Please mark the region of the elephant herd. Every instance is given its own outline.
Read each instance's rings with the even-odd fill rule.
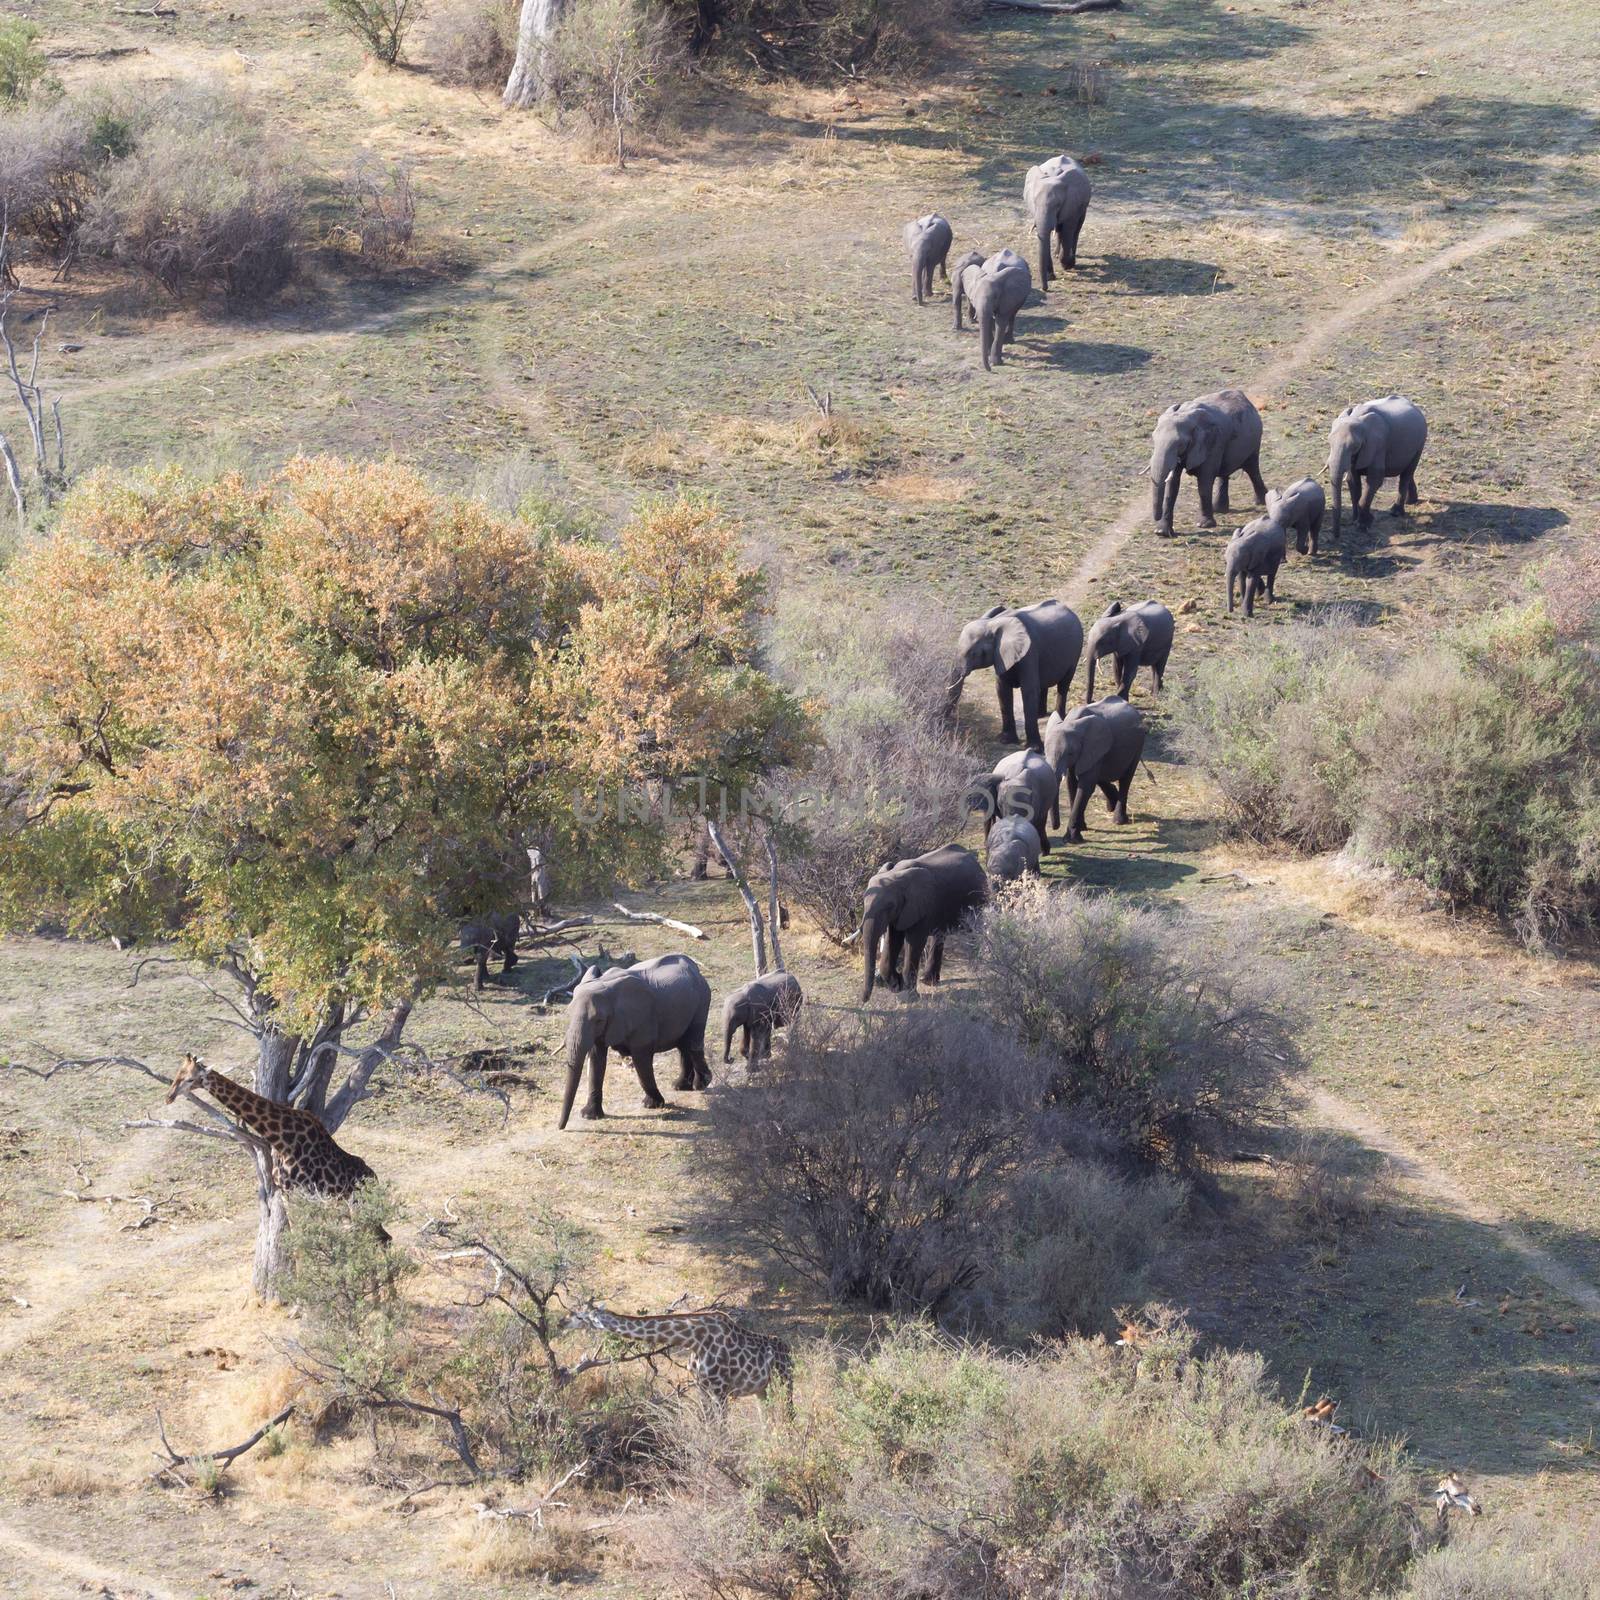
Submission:
[[[1216,512],[1229,512],[1229,477],[1244,472],[1264,513],[1236,531],[1223,553],[1229,613],[1239,592],[1248,618],[1261,592],[1274,601],[1276,580],[1293,534],[1297,553],[1315,556],[1326,505],[1321,485],[1304,476],[1281,491],[1270,493],[1261,471],[1262,424],[1258,410],[1242,390],[1225,389],[1168,407],[1155,424],[1149,470],[1156,531],[1170,536],[1182,476],[1195,478],[1203,529],[1216,528]],[[963,330],[963,304],[971,305],[985,371],[998,367],[1034,285],[1027,262],[1012,250],[967,252],[947,271],[955,233],[947,218],[932,212],[905,225],[903,236],[912,269],[915,304],[921,306],[932,294],[935,268],[951,283],[955,331]],[[1422,410],[1403,396],[1391,395],[1347,407],[1332,423],[1327,468],[1334,495],[1332,537],[1339,539],[1344,488],[1348,486],[1358,525],[1372,524],[1372,501],[1386,479],[1399,480],[1394,516],[1419,499],[1414,476],[1428,435]],[[1029,169],[1023,185],[1023,203],[1037,246],[1039,288],[1047,292],[1055,275],[1052,240],[1063,271],[1076,268],[1078,242],[1092,195],[1092,183],[1080,163],[1063,153]]]

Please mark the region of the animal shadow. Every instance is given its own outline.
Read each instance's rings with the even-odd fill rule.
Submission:
[[[1144,297],[1190,296],[1232,292],[1232,286],[1222,279],[1222,269],[1213,263],[1187,258],[1159,257],[1137,257],[1109,254],[1086,264],[1086,275],[1093,281],[1109,286],[1116,286],[1117,292]]]

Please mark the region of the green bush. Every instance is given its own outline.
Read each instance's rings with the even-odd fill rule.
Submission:
[[[400,60],[408,34],[422,12],[422,0],[326,0],[328,12],[337,27],[355,39],[379,61],[392,66]]]
[[[1219,1600],[1268,1594],[1288,1600],[1369,1600],[1399,1577],[1413,1553],[1416,1525],[1394,1448],[1338,1438],[1300,1422],[1273,1391],[1260,1356],[1223,1351],[1198,1356],[1189,1330],[1159,1313],[1146,1342],[1131,1351],[1077,1339],[1029,1360],[951,1344],[921,1325],[894,1329],[860,1362],[815,1347],[799,1359],[793,1417],[735,1415],[712,1424],[688,1409],[669,1420],[668,1499],[651,1539],[674,1587],[691,1596],[827,1596],[837,1600],[1092,1600],[1135,1592],[1144,1600]]]
[[[54,86],[48,76],[48,64],[37,42],[41,31],[35,23],[15,18],[0,18],[0,106],[17,106],[27,102],[38,88]]]
[[[981,1003],[998,1022],[1019,1032],[1023,1045],[1049,1062],[1051,1099],[1093,1124],[1117,1155],[1187,1173],[1232,1148],[1245,1133],[1277,1117],[1282,1081],[1297,1059],[1295,1045],[1274,993],[1232,935],[1190,919],[1138,909],[1119,897],[1047,889],[1037,880],[1019,885],[987,910],[980,924],[976,963]]]
[[[1253,839],[1324,851],[1348,842],[1357,858],[1425,884],[1458,905],[1481,906],[1507,921],[1531,947],[1593,932],[1600,920],[1600,660],[1586,644],[1593,617],[1574,613],[1570,586],[1556,603],[1503,611],[1443,635],[1388,663],[1343,630],[1284,628],[1283,637],[1201,666],[1180,710],[1180,742],[1186,754],[1218,784],[1230,825]]]

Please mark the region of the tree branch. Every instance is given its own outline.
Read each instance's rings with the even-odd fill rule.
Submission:
[[[625,918],[629,920],[659,924],[680,931],[697,940],[703,940],[708,937],[703,930],[690,924],[655,913],[631,910],[618,902],[612,902],[613,908]]]

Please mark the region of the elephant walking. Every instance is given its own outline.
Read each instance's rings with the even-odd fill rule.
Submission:
[[[965,296],[963,286],[963,275],[970,266],[981,269],[986,258],[985,252],[978,248],[967,252],[957,260],[952,271],[952,296],[954,308],[954,331],[961,332],[964,326],[962,313]],[[977,313],[974,307],[973,314],[975,328],[977,325]]]
[[[1087,646],[1086,701],[1094,700],[1097,660],[1108,655],[1115,658],[1117,693],[1129,699],[1139,667],[1150,666],[1153,690],[1160,692],[1175,633],[1175,620],[1170,610],[1156,601],[1145,601],[1126,609],[1115,599],[1091,628]],[[1065,715],[1065,706],[1057,708]]]
[[[1347,478],[1357,526],[1372,525],[1372,502],[1385,479],[1395,477],[1399,479],[1398,496],[1390,514],[1403,516],[1406,505],[1420,500],[1414,476],[1427,440],[1427,421],[1421,409],[1404,396],[1392,395],[1347,407],[1335,420],[1331,428],[1328,470],[1334,492],[1332,538],[1337,541],[1341,530],[1342,488]]]
[[[1041,816],[1038,826],[1022,817],[1008,816],[995,820],[986,837],[986,869],[992,882],[1001,883],[1013,881],[1025,875],[1037,875],[1039,871],[1044,822]]]
[[[1024,183],[1024,206],[1037,239],[1040,289],[1047,290],[1054,276],[1051,252],[1052,235],[1058,246],[1063,270],[1075,269],[1078,242],[1092,194],[1092,186],[1086,171],[1071,157],[1063,153],[1029,169]]]
[[[1264,503],[1267,490],[1260,471],[1262,425],[1259,412],[1242,390],[1227,389],[1171,406],[1160,417],[1153,431],[1149,474],[1152,484],[1152,513],[1158,533],[1171,536],[1175,504],[1184,472],[1195,477],[1200,504],[1202,529],[1216,528],[1215,511],[1229,511],[1229,476],[1242,469],[1250,479],[1259,505]]]
[[[1054,768],[1042,754],[1029,748],[1003,757],[989,773],[973,778],[967,792],[985,810],[985,837],[1001,820],[1019,818],[1033,824],[1039,833],[1038,851],[1047,855],[1050,849],[1045,820],[1058,805],[1059,778]]]
[[[578,983],[567,1009],[566,1050],[567,1078],[558,1129],[566,1129],[586,1060],[590,1067],[589,1097],[580,1115],[586,1118],[604,1117],[602,1093],[609,1049],[628,1056],[637,1074],[647,1108],[661,1108],[665,1103],[654,1076],[653,1057],[674,1048],[680,1056],[680,1074],[674,1086],[680,1090],[705,1089],[711,1080],[706,1058],[705,1035],[711,1000],[709,985],[692,958],[674,953],[603,973],[592,966]]]
[[[1027,265],[1014,251],[1003,249],[979,265],[969,265],[963,269],[957,291],[971,303],[980,335],[980,354],[985,371],[1002,363],[1002,348],[1013,339],[1016,316],[1031,292],[1032,282]]]
[[[953,713],[967,675],[991,666],[995,672],[1003,740],[1017,743],[1014,696],[1021,690],[1026,741],[1031,748],[1042,749],[1039,722],[1046,712],[1049,690],[1056,688],[1058,710],[1065,712],[1068,692],[1083,650],[1083,628],[1073,609],[1052,598],[1019,608],[995,606],[963,627],[957,643],[955,665],[947,696],[947,710]]]
[[[1226,548],[1227,611],[1233,613],[1236,583],[1242,590],[1244,613],[1247,618],[1253,616],[1255,600],[1264,586],[1269,602],[1275,601],[1275,579],[1287,552],[1287,530],[1269,508],[1268,513],[1255,519],[1237,531]]]
[[[518,965],[517,943],[521,928],[520,915],[514,912],[484,914],[461,925],[458,936],[460,948],[474,951],[477,960],[473,989],[481,993],[488,977],[488,962],[491,952],[503,956],[502,973],[509,973]]]
[[[1053,714],[1046,729],[1046,756],[1065,781],[1071,810],[1065,838],[1070,842],[1082,841],[1084,816],[1090,794],[1097,786],[1106,798],[1108,809],[1117,825],[1128,823],[1127,795],[1145,747],[1146,731],[1143,715],[1122,696],[1115,695],[1075,708],[1065,719]],[[1051,819],[1058,827],[1060,812]]]
[[[946,262],[953,239],[953,230],[946,219],[935,213],[924,216],[906,224],[903,233],[906,250],[911,263],[915,304],[921,306],[932,292],[934,267],[949,281]]]
[[[1321,486],[1314,478],[1304,477],[1281,491],[1269,491],[1267,498],[1268,512],[1290,532],[1295,533],[1297,553],[1314,555],[1318,554],[1318,539],[1326,507],[1325,495]]]
[[[770,1057],[773,1030],[788,1026],[803,1004],[803,994],[798,980],[783,971],[758,977],[727,995],[723,1010],[724,1042],[724,1063],[731,1062],[733,1037],[736,1031],[742,1031],[741,1058],[751,1063]]]
[[[863,1003],[870,1000],[876,980],[915,996],[924,950],[931,944],[922,977],[929,985],[939,982],[945,938],[972,911],[982,906],[988,898],[988,877],[973,852],[952,844],[897,863],[888,863],[870,878],[865,894],[861,936],[864,958]]]

